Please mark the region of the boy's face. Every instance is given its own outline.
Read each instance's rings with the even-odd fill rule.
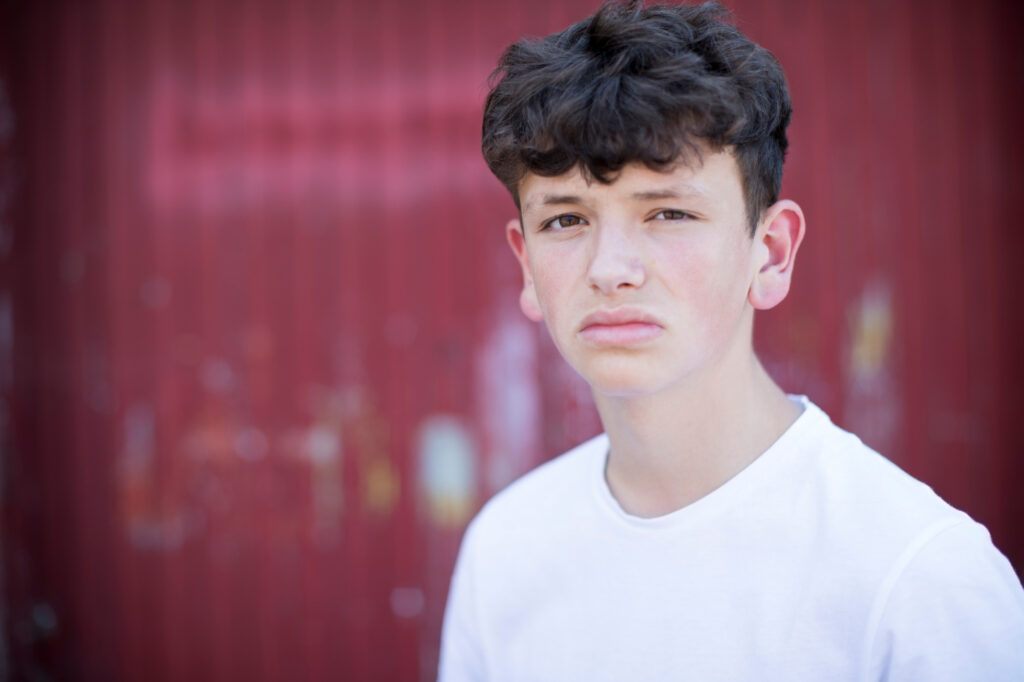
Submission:
[[[749,234],[740,175],[733,154],[705,152],[702,164],[680,165],[670,172],[658,172],[639,164],[626,166],[611,185],[585,180],[577,168],[557,178],[528,174],[519,186],[523,233],[516,222],[508,225],[508,238],[523,268],[525,284],[520,303],[530,319],[545,321],[561,354],[598,391],[611,395],[636,395],[656,392],[670,386],[713,378],[724,358],[752,352],[750,337],[752,310],[747,295],[763,259]]]

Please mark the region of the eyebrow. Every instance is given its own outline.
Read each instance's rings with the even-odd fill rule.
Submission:
[[[574,195],[543,195],[537,205],[553,205],[576,204],[582,203],[582,199],[578,196]]]
[[[632,199],[640,201],[648,201],[668,199],[678,199],[688,197],[701,197],[707,194],[703,189],[686,184],[680,188],[665,188],[632,193]],[[523,208],[558,205],[581,204],[585,202],[579,195],[559,194],[547,194],[541,196],[538,201],[529,204]]]
[[[645,201],[653,200],[672,199],[678,199],[688,197],[699,197],[707,195],[706,191],[701,188],[687,184],[678,189],[674,188],[668,188],[639,192],[637,192],[632,195],[634,199]]]

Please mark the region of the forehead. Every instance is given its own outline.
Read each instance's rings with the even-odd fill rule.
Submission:
[[[723,207],[734,204],[740,209],[744,208],[739,168],[731,151],[707,152],[687,163],[677,163],[666,171],[654,170],[640,163],[632,163],[625,166],[611,183],[603,183],[594,179],[577,166],[564,174],[550,177],[527,173],[519,185],[520,205],[524,214],[542,211],[547,207],[569,204],[597,204],[616,201],[651,201],[670,199],[701,201]]]

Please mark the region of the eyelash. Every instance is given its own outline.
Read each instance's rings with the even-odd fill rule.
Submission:
[[[675,214],[675,217],[665,217],[660,219],[667,220],[679,220],[692,219],[693,215],[677,209],[665,209],[658,212],[654,215],[654,219],[663,214]]]
[[[540,231],[546,231],[553,228],[558,229],[568,229],[572,227],[575,227],[585,222],[581,217],[573,214],[562,214],[552,218],[543,224]],[[570,225],[557,225],[558,222],[566,218],[578,221]]]
[[[561,214],[550,219],[541,226],[541,231],[568,229],[584,224],[586,221],[578,215],[572,214]],[[655,213],[652,219],[671,221],[694,219],[693,215],[677,209],[664,209]],[[571,219],[575,221],[570,225],[559,225],[558,222],[564,219]],[[660,218],[657,217],[663,215],[666,217]]]

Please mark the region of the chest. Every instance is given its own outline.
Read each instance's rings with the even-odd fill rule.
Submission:
[[[768,535],[747,524],[734,530],[724,526],[713,536],[682,533],[661,539],[591,532],[579,527],[552,536],[519,557],[506,556],[495,589],[484,592],[481,607],[494,616],[485,635],[492,668],[510,679],[553,680],[691,679],[696,680],[855,679],[863,650],[871,599],[863,574],[848,568],[811,533],[781,531]]]

